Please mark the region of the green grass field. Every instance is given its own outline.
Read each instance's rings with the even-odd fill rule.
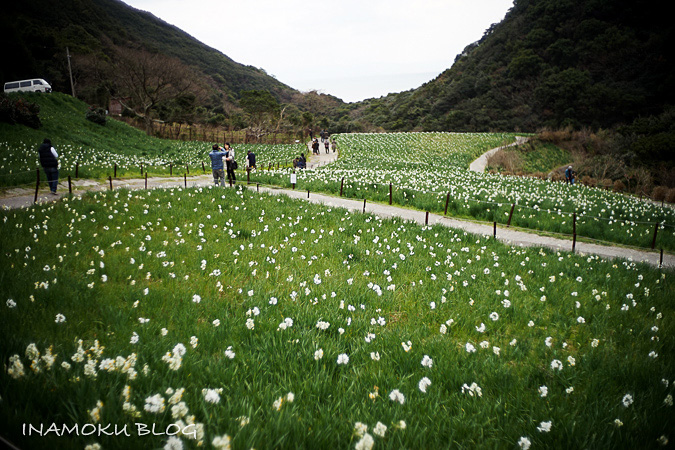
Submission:
[[[544,250],[508,247],[489,238],[294,201],[237,187],[104,192],[0,214],[0,290],[3,300],[0,318],[2,371],[0,375],[0,434],[22,448],[80,448],[97,443],[104,448],[259,448],[399,448],[517,448],[531,442],[532,448],[651,448],[673,437],[673,272],[632,263]],[[87,423],[125,430],[130,436],[93,433]],[[43,435],[26,436],[26,424],[43,428]],[[63,425],[81,432],[63,435]]]

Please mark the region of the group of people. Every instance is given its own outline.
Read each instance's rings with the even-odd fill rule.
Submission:
[[[327,138],[321,138],[326,154],[328,154],[331,148],[334,153],[336,150],[336,144],[334,140],[330,140],[326,137]],[[319,140],[315,138],[312,143],[312,148],[314,154],[318,155],[320,151],[320,145]]]
[[[300,157],[295,158],[293,161],[293,168],[297,168],[304,169],[306,168],[306,164],[307,162],[304,153],[301,153]]]
[[[217,144],[213,144],[212,149],[209,155],[212,165],[212,172],[215,185],[225,186],[225,173],[226,171],[228,181],[232,184],[236,182],[236,176],[235,171],[238,167],[235,157],[235,152],[229,143],[225,143],[225,147],[221,147]],[[247,164],[246,171],[256,170],[256,163],[255,154],[250,150],[248,150],[246,160]]]

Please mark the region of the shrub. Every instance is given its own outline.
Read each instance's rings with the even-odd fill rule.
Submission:
[[[669,188],[667,192],[665,197],[665,201],[669,203],[675,203],[675,188]]]
[[[39,116],[39,105],[27,101],[22,98],[13,99],[3,93],[0,96],[0,122],[4,122],[12,124],[22,124],[37,129],[42,126]]]
[[[616,192],[622,192],[626,190],[626,185],[620,180],[616,180],[613,185],[613,190]]]
[[[652,191],[651,198],[656,201],[660,201],[665,200],[665,198],[668,192],[668,188],[665,186],[656,186]]]
[[[96,123],[100,125],[105,125],[107,121],[106,113],[104,109],[100,108],[96,108],[92,107],[88,111],[85,116],[86,119],[92,122]]]

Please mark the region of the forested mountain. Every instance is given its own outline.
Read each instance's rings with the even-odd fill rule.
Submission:
[[[359,108],[363,120],[388,130],[518,130],[535,131],[542,127],[608,127],[631,122],[638,117],[658,115],[674,101],[675,58],[672,20],[658,4],[621,0],[516,0],[503,21],[490,27],[481,40],[466,47],[448,70],[418,89],[366,101]],[[441,52],[443,43],[437,43]]]
[[[268,102],[272,116],[266,124],[296,130],[323,127],[335,132],[383,130],[390,131],[425,130],[456,131],[536,131],[542,128],[617,129],[621,126],[630,134],[658,136],[632,153],[651,155],[657,145],[662,159],[668,159],[673,147],[661,144],[675,140],[671,117],[675,114],[673,31],[670,19],[657,5],[623,0],[516,0],[502,22],[490,26],[480,41],[468,45],[444,73],[417,89],[349,105],[334,97],[313,92],[303,94],[267,75],[263,69],[242,65],[150,14],[133,8],[117,0],[35,0],[5,4],[0,21],[0,37],[4,51],[0,74],[4,80],[43,76],[59,91],[70,92],[66,46],[71,52],[77,96],[92,104],[106,105],[110,97],[129,97],[138,80],[129,76],[140,63],[162,68],[163,76],[172,75],[167,85],[182,89],[168,101],[158,102],[151,98],[137,98],[135,112],[169,121],[204,122],[237,128],[251,126],[250,117],[241,108],[242,93],[267,90],[279,104]],[[443,53],[443,42],[429,43]]]
[[[118,0],[33,0],[24,2],[11,2],[5,5],[0,20],[0,37],[4,54],[0,74],[3,81],[39,77],[47,79],[56,90],[70,93],[71,89],[67,66],[66,47],[72,56],[75,89],[78,96],[92,103],[104,103],[106,90],[111,87],[112,74],[107,63],[118,63],[120,53],[144,52],[178,60],[196,78],[195,85],[200,87],[204,96],[200,101],[211,106],[220,102],[235,102],[243,90],[267,90],[280,100],[287,101],[297,91],[269,76],[261,69],[237,63],[222,53],[201,43],[183,31],[146,12],[135,9]]]

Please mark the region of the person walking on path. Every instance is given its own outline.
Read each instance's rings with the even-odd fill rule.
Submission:
[[[325,153],[328,154],[329,154],[329,145],[330,145],[328,140],[327,139],[324,141]]]
[[[319,144],[318,140],[315,139],[312,145],[313,153],[314,154],[318,155],[319,153]]]
[[[227,154],[216,144],[212,145],[212,150],[209,154],[212,164],[212,172],[215,185],[220,185],[224,187],[224,170],[223,159]]]
[[[225,158],[227,171],[227,177],[231,184],[236,182],[236,177],[235,172],[236,168],[235,153],[233,148],[231,148],[229,143],[225,143],[225,150],[227,154]]]
[[[256,169],[256,163],[255,154],[250,150],[248,150],[247,155],[247,170],[250,171],[254,169]]]
[[[335,153],[337,146],[336,142],[334,141],[336,140],[332,140],[331,143],[332,152]]]
[[[38,149],[40,162],[43,169],[46,175],[50,190],[52,195],[58,195],[57,192],[59,173],[58,166],[59,168],[58,154],[52,145],[50,139],[45,138]]]

